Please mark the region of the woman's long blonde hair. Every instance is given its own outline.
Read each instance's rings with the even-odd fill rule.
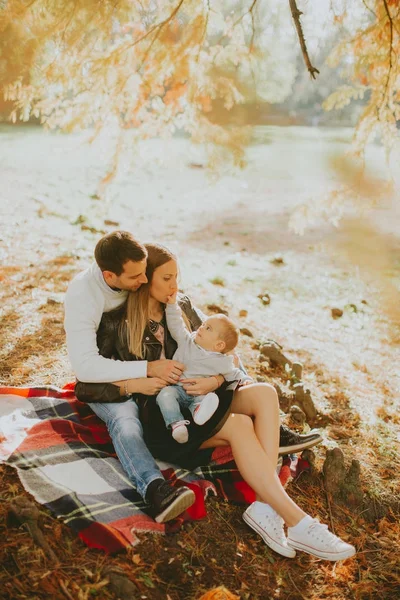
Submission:
[[[127,302],[126,320],[127,328],[127,340],[129,351],[139,358],[144,358],[144,352],[143,341],[144,333],[149,321],[149,307],[150,287],[154,272],[159,267],[172,260],[176,260],[176,256],[165,247],[158,244],[145,244],[148,253],[147,260],[146,276],[149,282],[143,285],[135,292],[131,292],[128,297]],[[122,322],[122,329],[124,325]]]

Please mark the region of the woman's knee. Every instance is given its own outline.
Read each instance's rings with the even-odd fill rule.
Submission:
[[[260,382],[251,387],[255,398],[260,401],[264,401],[267,400],[274,403],[278,404],[278,395],[275,387],[268,383],[262,383]]]
[[[254,384],[253,388],[265,394],[269,394],[276,395],[276,391],[275,387],[271,384],[264,382],[256,382],[258,383]]]

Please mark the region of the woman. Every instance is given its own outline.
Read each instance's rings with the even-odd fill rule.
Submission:
[[[276,473],[279,436],[279,405],[275,389],[268,384],[254,383],[230,392],[221,378],[209,377],[181,381],[187,392],[194,396],[216,391],[220,400],[218,410],[207,423],[201,427],[191,424],[189,440],[185,445],[172,440],[153,397],[144,396],[140,393],[145,383],[149,390],[149,381],[137,379],[111,384],[78,384],[76,390],[78,398],[85,401],[106,402],[115,401],[126,395],[133,394],[140,407],[146,443],[154,456],[188,467],[203,463],[206,455],[218,446],[230,445],[238,468],[243,478],[256,492],[258,500],[248,507],[243,516],[246,523],[261,535],[267,545],[283,556],[294,557],[297,549],[327,560],[345,559],[355,554],[355,548],[328,531],[327,527],[309,516],[292,501],[283,488]],[[146,276],[149,282],[128,297],[127,305],[116,311],[104,314],[98,333],[98,346],[102,356],[124,360],[156,360],[163,357],[172,358],[176,345],[166,328],[164,312],[167,299],[177,291],[178,269],[176,259],[166,248],[149,243]],[[192,306],[188,297],[182,297],[179,302],[190,328],[197,329],[201,323],[201,315]],[[153,378],[151,389],[154,395],[167,384],[161,379]],[[284,523],[288,528],[288,538],[284,531]]]

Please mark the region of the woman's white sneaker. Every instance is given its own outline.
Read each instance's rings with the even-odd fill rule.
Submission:
[[[211,393],[206,394],[199,404],[195,408],[193,414],[193,418],[194,422],[198,425],[202,425],[210,419],[217,409],[219,404],[219,397],[213,392],[209,392]]]
[[[307,515],[294,527],[288,528],[288,545],[295,549],[303,551],[316,557],[331,561],[343,560],[354,556],[356,552],[355,547],[345,542],[328,530],[328,526],[323,524]]]
[[[293,558],[296,554],[295,550],[288,545],[286,536],[283,528],[284,524],[283,520],[269,505],[256,501],[249,506],[243,514],[243,520],[255,531],[262,537],[267,546],[279,554],[286,557]]]

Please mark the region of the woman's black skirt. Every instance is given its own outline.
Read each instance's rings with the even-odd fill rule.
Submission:
[[[188,469],[207,464],[210,460],[213,449],[200,449],[202,443],[214,436],[222,427],[230,414],[233,395],[232,389],[226,390],[228,384],[224,383],[216,392],[219,398],[219,405],[216,411],[209,421],[200,426],[194,423],[190,412],[186,408],[181,409],[184,418],[190,421],[188,428],[189,438],[187,442],[182,444],[175,441],[172,436],[171,429],[166,426],[159,408],[156,402],[156,396],[138,396],[137,401],[140,411],[140,417],[143,427],[145,441],[153,456],[161,460],[177,464]]]

